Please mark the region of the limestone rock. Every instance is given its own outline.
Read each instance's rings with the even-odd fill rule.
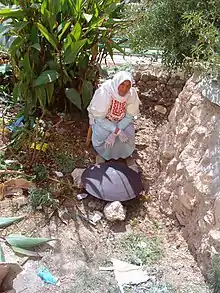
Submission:
[[[110,222],[117,221],[124,221],[126,217],[126,210],[123,206],[119,201],[114,201],[116,202],[109,203],[105,206],[104,210],[104,214],[107,220],[112,221]]]
[[[135,71],[134,78],[135,82],[138,82],[141,78],[141,72],[137,71],[136,73]]]
[[[82,175],[85,170],[84,168],[76,168],[76,170],[75,168],[71,174],[71,176],[72,176],[75,187],[81,189],[79,188],[83,188],[82,182],[81,177],[82,179]]]
[[[164,115],[167,113],[167,109],[163,106],[161,105],[156,105],[154,108],[155,111]]]
[[[161,178],[163,182],[161,187],[159,196],[162,210],[166,210],[169,206],[174,212],[181,225],[184,226],[184,233],[190,249],[195,253],[200,266],[204,274],[207,270],[209,264],[207,254],[213,247],[220,253],[220,211],[220,158],[220,141],[219,137],[220,129],[220,107],[216,106],[216,101],[210,99],[203,94],[209,94],[198,86],[198,81],[192,76],[186,83],[182,91],[177,98],[168,118],[169,122],[167,126],[164,127],[160,145],[160,160],[162,171]],[[179,90],[174,86],[184,84],[181,78],[173,85],[175,92]],[[170,84],[175,81],[171,77],[168,83]]]

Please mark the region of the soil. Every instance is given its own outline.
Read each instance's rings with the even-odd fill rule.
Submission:
[[[73,187],[70,172],[74,167],[85,167],[95,161],[95,153],[92,148],[86,150],[85,143],[88,126],[87,120],[79,119],[69,121],[58,116],[50,118],[52,126],[48,129],[45,141],[48,145],[48,149],[45,153],[38,151],[34,153],[24,146],[17,154],[29,177],[34,175],[33,166],[45,165],[48,173],[45,179],[36,182],[40,188],[50,188],[55,196],[62,202],[58,217],[56,213],[49,219],[50,209],[42,211],[32,212],[27,196],[6,198],[0,203],[0,212],[3,217],[26,214],[26,218],[21,222],[1,231],[3,237],[12,233],[20,233],[31,236],[44,236],[54,238],[58,240],[47,245],[41,246],[38,250],[42,257],[38,260],[15,255],[11,249],[3,243],[3,247],[6,257],[6,261],[15,261],[21,263],[23,271],[17,278],[14,283],[17,292],[32,293],[38,292],[47,293],[51,292],[56,293],[107,293],[120,292],[112,272],[100,271],[99,267],[111,266],[111,259],[116,258],[130,262],[134,261],[136,254],[140,253],[140,243],[149,243],[149,251],[144,250],[138,260],[144,262],[144,266],[150,277],[149,281],[138,286],[125,287],[125,292],[152,292],[185,292],[200,293],[211,292],[205,283],[204,279],[181,234],[180,228],[175,219],[168,218],[159,211],[158,191],[161,183],[157,181],[160,173],[158,161],[158,148],[161,130],[162,126],[167,123],[167,116],[156,112],[143,101],[141,116],[136,121],[136,150],[134,156],[141,172],[146,189],[145,193],[140,199],[125,203],[127,210],[127,216],[124,222],[110,224],[104,218],[95,225],[84,218],[98,211],[103,211],[104,203],[89,196],[81,201],[76,200],[76,195],[81,192]],[[59,285],[55,286],[45,284],[37,275],[38,270],[44,267],[49,269],[51,273],[59,279]],[[53,171],[63,171],[64,177],[58,179]],[[153,249],[154,243],[150,241],[158,241],[157,248]],[[14,153],[10,151],[7,155],[12,158]]]

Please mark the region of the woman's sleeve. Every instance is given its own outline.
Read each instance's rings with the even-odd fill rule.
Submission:
[[[125,117],[120,121],[119,122],[117,125],[120,130],[124,130],[133,120],[133,116],[128,113],[127,113]]]
[[[108,94],[103,87],[100,87],[95,93],[91,102],[88,108],[89,116],[91,121],[91,116],[94,120],[94,122],[104,129],[110,132],[114,132],[116,127],[115,123],[112,122],[106,118],[110,105],[111,101],[111,97]]]
[[[96,124],[97,124],[104,129],[110,132],[114,132],[116,128],[116,125],[112,122],[106,118],[97,118],[96,120]]]

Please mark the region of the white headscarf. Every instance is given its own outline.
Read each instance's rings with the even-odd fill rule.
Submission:
[[[96,91],[92,99],[88,108],[89,116],[91,120],[95,118],[105,118],[108,113],[109,108],[111,104],[112,98],[117,100],[121,102],[127,100],[127,112],[133,116],[139,115],[139,109],[140,101],[137,94],[136,89],[132,87],[127,94],[123,97],[119,95],[118,90],[119,85],[128,79],[132,84],[132,75],[128,72],[123,71],[119,71],[119,72],[115,74],[112,80],[108,80],[101,85]]]
[[[124,96],[123,97],[119,95],[118,91],[118,87],[125,81],[130,81],[132,85],[132,76],[129,72],[123,71],[118,71],[120,72],[116,73],[111,81],[111,89],[112,97],[117,100],[120,101],[125,100],[128,96],[130,93],[130,91]]]

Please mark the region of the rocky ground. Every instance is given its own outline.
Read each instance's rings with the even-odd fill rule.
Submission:
[[[60,211],[61,220],[55,215],[50,220],[45,212],[32,212],[26,196],[7,198],[0,202],[0,212],[2,216],[22,215],[27,214],[26,218],[21,222],[1,231],[1,237],[13,233],[22,233],[26,235],[45,236],[58,239],[40,248],[42,258],[38,260],[17,256],[3,243],[7,261],[17,261],[23,266],[23,271],[17,278],[14,285],[17,293],[51,292],[56,293],[107,293],[120,292],[112,271],[99,271],[99,267],[111,266],[111,259],[115,258],[136,264],[142,264],[149,276],[148,282],[135,286],[129,286],[123,289],[127,293],[142,293],[146,292],[155,293],[177,292],[186,293],[203,293],[210,292],[182,236],[177,221],[168,218],[160,212],[157,192],[161,183],[157,181],[160,171],[158,156],[158,147],[161,134],[161,128],[167,121],[167,114],[161,114],[143,100],[141,115],[136,122],[136,148],[135,159],[140,168],[145,186],[150,188],[141,199],[123,204],[127,209],[126,221],[110,223],[104,217],[94,225],[85,217],[94,215],[98,211],[103,213],[104,203],[89,197],[81,201],[76,200],[76,196],[79,190],[73,188],[69,170],[64,175],[64,179],[54,178],[54,161],[43,154],[38,159],[48,165],[50,179],[44,180],[40,183],[41,187],[55,187],[58,195],[62,197],[62,207]],[[52,130],[48,139],[52,151],[59,150],[63,152],[67,149],[80,158],[73,167],[83,167],[95,161],[93,149],[85,150],[85,140],[87,128],[87,122],[73,123],[63,122],[56,127],[56,131]],[[59,286],[47,285],[37,276],[37,271],[43,267],[48,268],[59,280]]]

